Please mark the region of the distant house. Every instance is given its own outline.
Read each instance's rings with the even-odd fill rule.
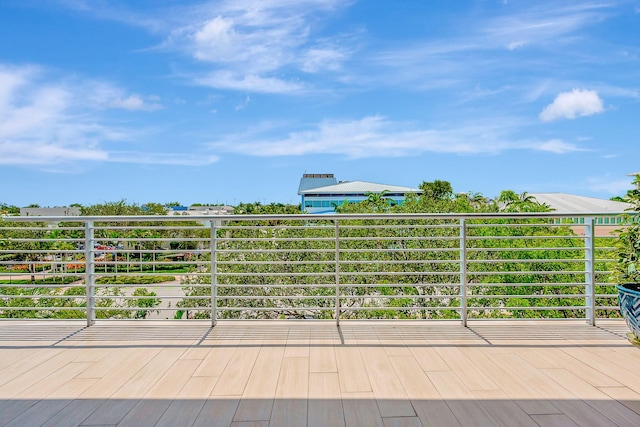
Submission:
[[[26,208],[20,208],[20,216],[79,216],[81,212],[80,207],[65,207],[43,208],[38,208],[28,207]]]
[[[351,181],[337,182],[332,174],[304,174],[300,182],[298,193],[301,197],[301,205],[304,212],[314,214],[335,213],[335,207],[345,202],[356,203],[367,199],[370,193],[384,193],[386,197],[399,204],[403,203],[408,194],[422,194],[421,189],[399,186],[360,181]]]
[[[529,193],[539,204],[545,204],[551,208],[553,212],[564,214],[570,213],[583,214],[605,214],[610,212],[612,215],[600,215],[595,218],[595,224],[599,226],[597,230],[601,235],[609,234],[619,227],[622,222],[622,218],[617,215],[632,205],[627,203],[609,200],[563,193]],[[585,217],[575,217],[573,222],[580,225],[585,223]],[[582,235],[584,227],[576,227],[575,231]]]
[[[210,206],[198,205],[194,205],[189,207],[181,206],[170,207],[167,213],[169,215],[226,215],[233,214],[234,208],[230,206],[220,205]]]

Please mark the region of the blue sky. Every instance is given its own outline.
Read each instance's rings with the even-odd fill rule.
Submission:
[[[297,186],[302,173],[334,173],[339,180],[360,180],[415,187],[423,181],[447,180],[457,192],[478,192],[491,198],[506,189],[522,192],[562,192],[605,198],[622,194],[632,186],[626,174],[640,170],[640,0],[561,1],[553,0],[402,0],[227,0],[205,1],[161,0],[3,0],[0,4],[0,176],[0,202],[22,206],[32,203],[48,206],[101,203],[106,201],[206,203],[273,202],[298,203]]]

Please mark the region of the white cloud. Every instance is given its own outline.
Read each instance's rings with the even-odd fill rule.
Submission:
[[[563,92],[557,95],[553,103],[544,108],[540,115],[541,120],[547,122],[563,118],[568,119],[573,119],[580,116],[588,116],[600,113],[604,111],[603,103],[597,92],[588,90],[579,89],[575,89],[570,92]]]
[[[112,101],[109,105],[115,108],[120,108],[128,110],[154,111],[163,108],[160,104],[156,102],[148,102],[144,100],[141,96],[137,95],[131,95],[125,98],[117,98]]]
[[[346,52],[330,48],[314,48],[307,51],[304,56],[302,62],[302,70],[309,73],[316,73],[324,70],[337,71],[341,68],[343,62],[346,58]]]
[[[536,145],[533,148],[540,151],[545,151],[554,153],[558,154],[562,154],[579,151],[585,151],[585,150],[573,144],[567,143],[561,140],[555,139],[551,139],[553,140],[546,141]]]
[[[59,144],[43,142],[0,140],[0,164],[9,165],[47,165],[59,163],[65,163],[77,161],[103,161],[108,159],[108,155],[105,151],[98,149],[75,144],[71,144],[67,146]]]
[[[129,94],[121,88],[104,81],[87,80],[79,82],[75,82],[75,88],[68,88],[76,94],[77,102],[83,102],[90,108],[110,109],[110,108],[130,110],[131,111],[155,111],[163,108],[159,97],[155,95],[151,95],[145,96],[137,94]]]
[[[459,124],[449,129],[415,129],[413,124],[394,122],[379,116],[368,116],[359,120],[341,121],[323,121],[310,130],[291,132],[284,138],[265,138],[254,132],[212,143],[211,148],[224,151],[240,153],[253,156],[298,156],[316,154],[329,154],[344,155],[352,158],[413,156],[428,152],[459,154],[496,154],[509,150],[532,150],[563,154],[580,150],[579,147],[559,141],[550,141],[542,143],[535,141],[515,141],[508,134],[510,129],[502,118],[491,123],[475,123]]]
[[[480,41],[490,45],[502,46],[515,44],[520,46],[525,45],[538,45],[550,43],[557,44],[565,42],[564,38],[570,36],[590,24],[600,22],[612,5],[603,3],[599,4],[584,2],[564,2],[555,4],[551,7],[545,3],[526,8],[521,12],[508,14],[491,20],[480,32],[484,35]]]
[[[515,42],[510,42],[507,47],[507,49],[511,51],[519,49],[525,46],[527,44],[523,41],[513,41]]]
[[[198,153],[162,153],[140,152],[111,152],[108,161],[120,163],[173,165],[178,166],[206,166],[217,162],[220,159],[214,155],[202,155]]]
[[[576,1],[546,2],[517,2],[507,8],[504,12],[486,19],[464,21],[464,26],[457,20],[448,36],[442,38],[411,41],[402,40],[402,44],[381,49],[371,55],[371,66],[365,69],[358,80],[368,84],[408,86],[412,89],[425,90],[465,87],[478,82],[494,81],[512,76],[522,85],[531,85],[549,73],[548,63],[556,67],[573,66],[591,61],[603,62],[603,55],[589,55],[584,48],[593,36],[586,31],[592,26],[600,23],[613,13],[614,2],[593,3]]]
[[[251,100],[250,96],[246,96],[245,100],[242,102],[236,105],[235,110],[235,111],[239,111],[245,109],[250,104]]]
[[[335,41],[324,39],[319,41],[312,38],[314,28],[310,19],[318,20],[321,13],[330,11],[338,7],[346,7],[348,3],[335,0],[286,0],[282,1],[231,0],[219,2],[207,2],[198,9],[198,13],[189,15],[188,22],[174,29],[164,43],[163,48],[174,48],[188,53],[195,59],[208,65],[212,70],[194,78],[195,83],[221,89],[270,93],[291,93],[305,89],[305,84],[293,82],[288,78],[297,72],[316,73],[327,71],[337,71],[350,54],[348,48],[343,48]]]
[[[225,71],[212,72],[208,75],[195,78],[195,82],[200,85],[218,89],[225,89],[263,93],[292,93],[301,91],[305,86],[301,83],[293,81],[286,81],[276,78]]]
[[[107,125],[104,108],[124,108],[130,110],[155,108],[158,98],[154,96],[147,97],[147,102],[138,95],[117,98],[124,92],[110,84],[102,82],[61,79],[52,79],[49,73],[36,67],[0,66],[0,164],[30,166],[46,169],[54,165],[71,165],[77,162],[98,161],[133,162],[185,165],[201,165],[217,161],[216,157],[176,153],[136,153],[130,156],[111,153],[107,144],[131,140],[131,131]]]

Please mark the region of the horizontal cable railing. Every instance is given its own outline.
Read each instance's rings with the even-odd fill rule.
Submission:
[[[0,318],[68,319],[85,318],[90,325],[97,319],[209,319],[213,322],[224,319],[299,318],[330,319],[459,319],[464,323],[473,318],[583,318],[593,325],[598,317],[619,317],[615,284],[610,281],[615,230],[623,225],[604,225],[603,217],[610,218],[614,214],[534,214],[434,214],[177,216],[57,217],[4,217],[0,224]]]

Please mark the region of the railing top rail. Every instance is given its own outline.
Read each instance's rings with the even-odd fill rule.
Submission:
[[[633,214],[633,212],[617,212],[612,211],[591,213],[577,212],[572,213],[546,212],[524,213],[398,213],[376,214],[303,214],[255,215],[251,214],[235,215],[191,215],[187,216],[173,215],[91,216],[1,216],[0,221],[25,222],[85,222],[89,221],[112,222],[156,222],[160,221],[177,222],[202,221],[249,221],[272,220],[326,221],[345,220],[392,220],[415,219],[507,219],[538,218],[581,218],[607,216],[617,216],[624,213]]]

